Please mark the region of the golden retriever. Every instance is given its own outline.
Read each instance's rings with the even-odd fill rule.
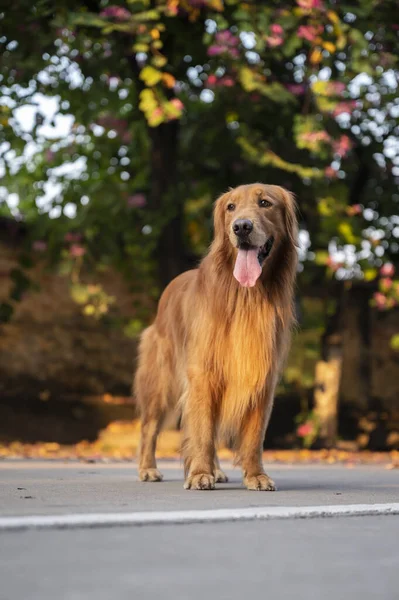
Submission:
[[[214,205],[214,238],[208,253],[197,268],[179,275],[167,286],[160,300],[155,322],[143,332],[140,342],[138,364],[135,380],[135,395],[141,410],[142,422],[139,462],[139,476],[142,481],[159,481],[163,478],[156,465],[155,454],[157,436],[166,412],[177,408],[182,415],[185,488],[206,490],[215,488],[215,482],[228,481],[218,464],[215,443],[218,436],[227,436],[234,440],[238,461],[242,467],[245,486],[251,490],[275,490],[275,483],[263,472],[262,452],[265,433],[272,409],[275,389],[289,347],[290,333],[294,321],[293,292],[297,262],[296,240],[297,224],[294,201],[291,194],[279,186],[259,184],[239,186],[222,195]]]

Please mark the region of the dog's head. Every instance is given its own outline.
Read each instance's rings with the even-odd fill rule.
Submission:
[[[237,187],[224,194],[216,201],[214,214],[215,236],[215,242],[232,244],[236,258],[235,259],[234,276],[243,287],[251,287],[255,285],[262,272],[263,267],[268,257],[283,243],[296,245],[297,229],[297,224],[295,212],[295,204],[292,194],[283,188],[275,185],[253,184]]]

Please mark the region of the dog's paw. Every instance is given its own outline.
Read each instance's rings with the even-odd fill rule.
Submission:
[[[217,468],[216,470],[215,468],[215,482],[218,483],[226,483],[228,482],[228,478],[227,476],[221,469]]]
[[[163,475],[155,468],[149,468],[145,469],[140,469],[139,472],[139,479],[144,482],[155,482],[162,481],[163,477]]]
[[[273,480],[265,474],[259,474],[261,475],[249,476],[244,477],[244,483],[248,490],[264,491],[276,491],[276,486]]]
[[[212,474],[202,473],[201,474],[191,475],[188,476],[184,484],[184,489],[206,490],[210,490],[215,488],[215,478]]]

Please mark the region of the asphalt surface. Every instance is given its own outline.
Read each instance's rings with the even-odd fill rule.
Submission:
[[[0,600],[154,600],[159,598],[192,600],[215,599],[238,600],[254,594],[275,599],[354,600],[397,600],[399,585],[399,516],[357,517],[344,517],[172,525],[123,526],[119,527],[14,531],[0,531]],[[279,492],[248,492],[242,486],[240,472],[227,469],[232,482],[218,486],[217,491],[184,491],[182,470],[172,463],[160,464],[166,482],[151,484],[138,483],[135,466],[127,464],[92,464],[26,461],[0,462],[0,516],[47,515],[104,512],[160,511],[271,506],[303,506],[399,502],[399,471],[373,467],[305,466],[296,467],[272,465],[266,469],[279,487]]]
[[[144,483],[138,481],[136,466],[128,463],[106,464],[67,463],[39,461],[2,461],[0,465],[0,516],[58,514],[101,512],[159,511],[248,507],[253,506],[300,506],[399,502],[399,470],[388,471],[380,467],[365,467],[349,468],[337,466],[305,466],[265,465],[267,473],[275,480],[278,492],[256,492],[246,490],[242,484],[240,471],[223,466],[230,479],[228,484],[218,484],[215,491],[188,491],[183,489],[183,471],[178,463],[158,463],[164,475],[164,482]]]
[[[0,600],[88,600],[155,600],[160,598],[190,600],[218,599],[237,600],[249,597],[262,597],[275,599],[354,600],[396,600],[398,596],[398,517],[357,517],[314,520],[249,522],[245,523],[168,526],[3,533],[0,537]]]

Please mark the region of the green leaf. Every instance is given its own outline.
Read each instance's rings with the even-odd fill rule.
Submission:
[[[149,65],[142,69],[140,75],[140,79],[149,87],[156,85],[162,78],[162,72]]]
[[[390,344],[391,348],[396,351],[399,351],[399,334],[396,334],[391,337]]]
[[[338,227],[338,230],[340,234],[343,238],[346,243],[351,244],[356,244],[358,241],[358,236],[355,235],[353,231],[352,225],[348,222],[341,222]]]
[[[322,250],[318,250],[315,254],[315,264],[320,265],[326,265],[329,257],[329,255],[328,251]]]
[[[148,52],[149,48],[149,45],[147,44],[141,43],[137,43],[132,46],[134,52]]]
[[[378,273],[377,269],[371,268],[367,269],[365,269],[363,273],[365,282],[366,281],[371,281],[375,279],[377,277]]]
[[[72,13],[74,12],[68,14],[68,20],[71,24],[76,25],[95,27],[102,28],[109,25],[109,20],[100,18],[96,13]]]

